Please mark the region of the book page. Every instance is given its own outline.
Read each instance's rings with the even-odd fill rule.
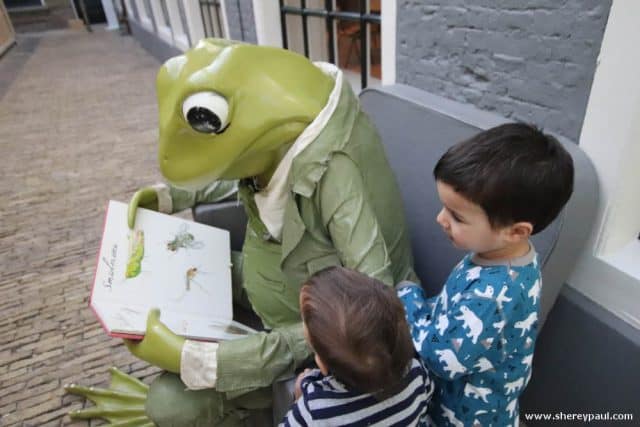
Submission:
[[[153,308],[161,309],[161,321],[177,334],[192,338],[216,340],[237,338],[252,330],[232,323],[231,266],[229,235],[228,231],[144,209],[138,207],[135,230],[129,230],[127,223],[127,204],[111,201],[108,208],[91,299],[91,305],[105,328],[111,335],[138,336],[145,334],[147,313]]]

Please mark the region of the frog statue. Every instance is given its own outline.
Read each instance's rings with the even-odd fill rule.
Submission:
[[[311,62],[305,57],[287,50],[218,39],[205,39],[184,54],[170,59],[161,67],[156,81],[159,106],[159,160],[161,172],[170,185],[160,184],[137,191],[129,204],[129,226],[133,228],[137,206],[173,213],[203,202],[215,202],[237,194],[249,218],[242,252],[234,254],[232,270],[235,303],[248,302],[265,326],[265,330],[239,339],[217,343],[205,343],[185,339],[172,333],[160,320],[161,313],[154,309],[148,316],[146,336],[141,342],[124,341],[135,356],[167,371],[148,386],[112,368],[112,382],[109,390],[69,385],[66,390],[89,398],[97,405],[70,413],[73,418],[103,417],[116,426],[147,426],[242,425],[251,411],[270,407],[273,380],[294,376],[294,370],[313,355],[305,343],[298,305],[299,290],[308,277],[323,268],[343,264],[392,285],[403,280],[416,280],[400,194],[377,133],[341,71],[332,64]]]

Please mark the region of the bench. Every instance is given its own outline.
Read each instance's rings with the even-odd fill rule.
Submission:
[[[415,261],[415,269],[428,295],[434,295],[439,292],[453,266],[461,259],[464,253],[454,248],[435,220],[441,205],[436,192],[432,171],[438,159],[451,145],[468,138],[480,131],[510,121],[505,118],[404,85],[365,89],[360,95],[361,107],[368,113],[379,131],[391,165],[396,175],[402,193]],[[595,170],[590,160],[576,144],[562,137],[557,137],[573,158],[575,170],[574,193],[559,217],[543,231],[532,238],[542,269],[543,284],[541,300],[540,326],[544,322],[560,291],[574,267],[594,223],[598,199],[598,183]],[[228,229],[232,232],[232,248],[239,251],[243,241],[246,216],[237,202],[226,202],[221,204],[196,206],[193,211],[195,220]],[[274,384],[274,420],[280,421],[291,401],[286,391],[292,384]]]

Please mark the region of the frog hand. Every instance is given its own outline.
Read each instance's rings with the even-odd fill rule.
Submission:
[[[136,215],[138,207],[141,207],[153,210],[158,210],[158,198],[155,187],[144,187],[136,192],[131,199],[128,206],[128,225],[130,229],[134,229]]]
[[[110,369],[111,381],[109,388],[105,389],[92,387],[85,387],[73,384],[64,387],[68,393],[82,396],[93,402],[95,406],[70,412],[69,416],[73,419],[82,419],[101,418],[109,421],[109,426],[130,427],[152,427],[156,425],[146,416],[145,405],[149,386],[113,367]]]
[[[170,372],[176,373],[180,373],[180,367],[182,348],[186,339],[175,334],[166,326],[160,321],[160,311],[157,309],[152,309],[148,315],[145,335],[143,340],[139,341],[125,340],[125,344],[131,353],[140,359]]]

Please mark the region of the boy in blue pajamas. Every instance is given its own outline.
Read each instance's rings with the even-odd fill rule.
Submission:
[[[414,344],[436,384],[436,389],[428,411],[433,424],[440,426],[517,426],[519,418],[518,398],[529,381],[536,335],[541,286],[540,268],[529,236],[542,230],[556,217],[570,197],[573,186],[573,164],[570,156],[556,139],[526,124],[506,124],[485,131],[450,148],[435,166],[434,173],[438,193],[443,206],[436,219],[455,247],[470,251],[452,271],[438,297],[427,298],[419,285],[405,282],[398,285],[397,293],[404,305]]]

